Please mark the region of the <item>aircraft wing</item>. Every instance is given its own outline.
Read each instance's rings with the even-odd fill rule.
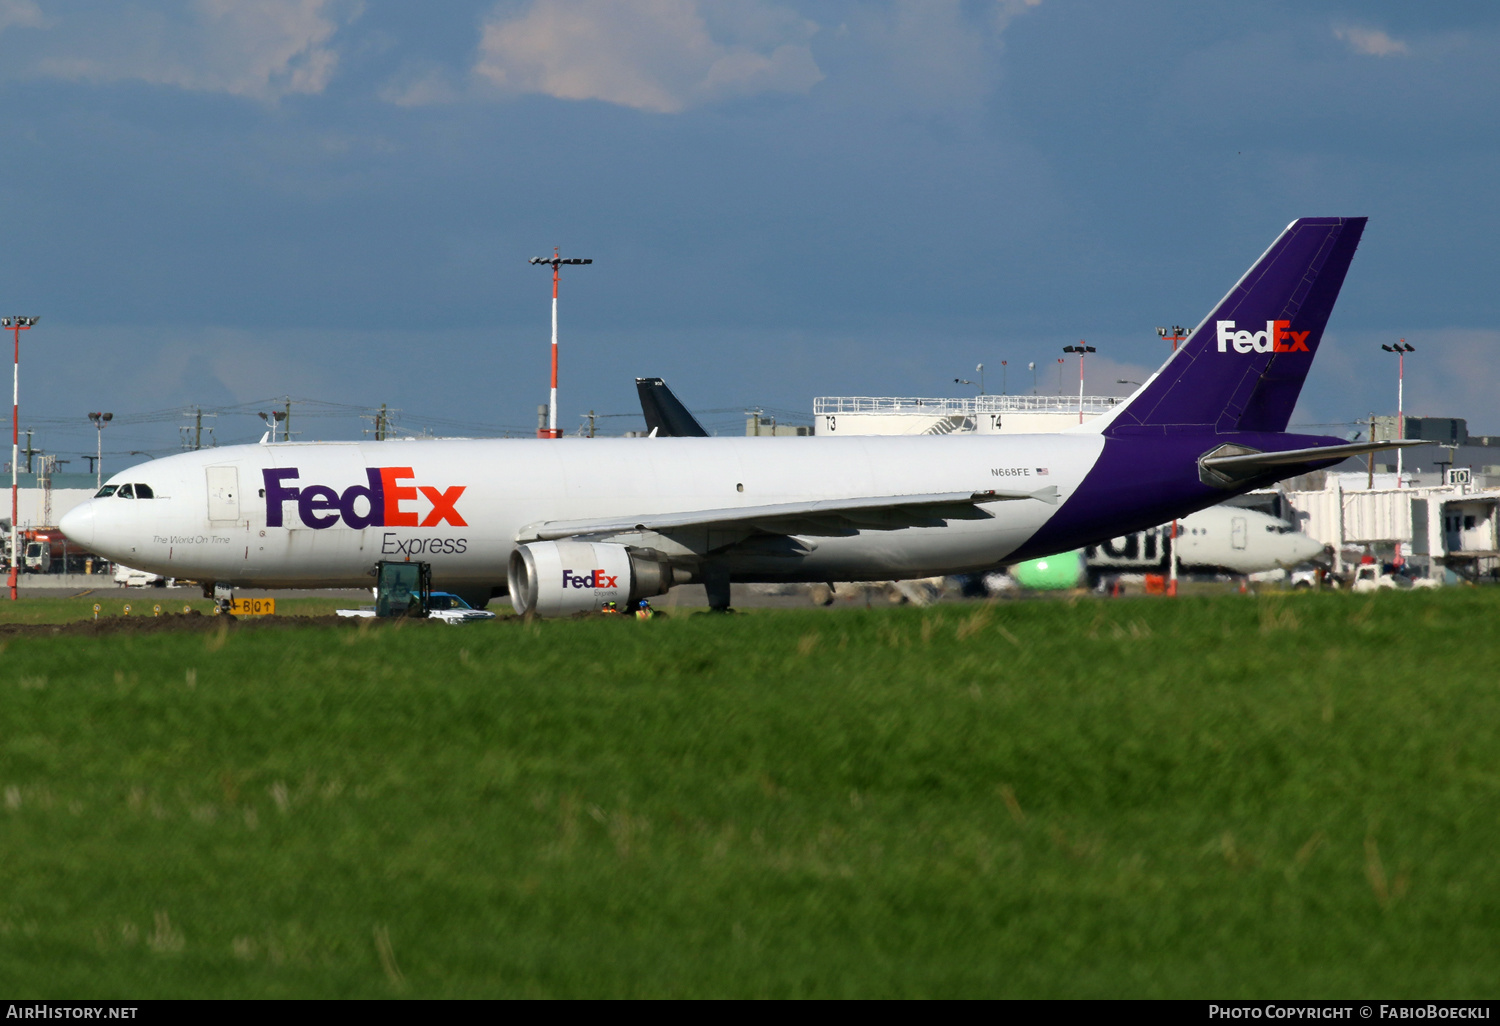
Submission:
[[[580,535],[727,527],[752,527],[774,533],[846,533],[851,527],[895,529],[934,519],[982,519],[990,515],[978,507],[989,502],[1035,500],[1055,505],[1059,500],[1056,485],[1030,492],[1010,491],[953,492],[808,501],[587,520],[547,521],[530,525],[518,532],[517,541],[559,540]]]

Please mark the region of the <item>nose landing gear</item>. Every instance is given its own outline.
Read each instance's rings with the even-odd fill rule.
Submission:
[[[226,615],[231,613],[234,599],[233,587],[215,582],[204,582],[202,588],[203,597],[215,601],[215,610],[217,614]]]

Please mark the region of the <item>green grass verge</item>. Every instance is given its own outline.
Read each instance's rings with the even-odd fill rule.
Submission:
[[[0,988],[10,997],[383,996],[1494,996],[1500,919],[1498,592],[1430,593],[1042,603],[611,620],[9,640],[0,661]]]
[[[14,602],[0,597],[0,624],[58,624],[93,618],[97,604],[99,617],[131,616],[144,617],[182,613],[190,609],[205,615],[212,614],[215,602],[202,598],[198,589],[161,589],[147,588],[123,597],[116,593],[105,596],[85,593],[77,596],[27,597]],[[276,597],[276,608],[279,615],[306,616],[332,615],[336,609],[368,604],[373,600],[362,596],[353,599]]]

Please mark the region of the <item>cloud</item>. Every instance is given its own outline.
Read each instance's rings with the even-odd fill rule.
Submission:
[[[408,64],[388,83],[380,90],[379,95],[382,100],[400,107],[411,108],[451,102],[459,98],[461,90],[452,82],[452,77],[444,67],[430,64]]]
[[[844,92],[865,102],[874,101],[887,110],[924,111],[950,111],[971,108],[995,88],[1001,69],[996,57],[1003,45],[1002,36],[1015,18],[1040,4],[1041,0],[997,0],[981,7],[961,0],[887,0],[881,2],[856,5],[835,33],[845,44],[847,60],[833,73],[843,81]]]
[[[85,15],[56,17],[31,49],[32,61],[11,73],[23,77],[42,77],[101,83],[135,80],[193,91],[219,92],[271,101],[291,94],[316,94],[324,91],[338,66],[338,54],[328,43],[339,27],[341,13],[350,21],[361,9],[347,0],[195,0],[184,8],[139,3],[102,8]],[[26,8],[24,0],[0,0],[0,28],[10,10]]]
[[[1333,30],[1335,37],[1347,43],[1351,49],[1360,54],[1383,57],[1395,55],[1406,55],[1410,50],[1405,42],[1393,38],[1381,30],[1356,26],[1336,26]]]
[[[1470,430],[1475,433],[1500,433],[1500,418],[1495,415],[1494,397],[1500,385],[1500,371],[1496,365],[1496,356],[1500,351],[1500,330],[1449,328],[1413,332],[1412,338],[1419,346],[1419,352],[1406,360],[1408,410],[1422,415],[1468,418]]]
[[[701,0],[633,0],[629,5],[612,0],[536,0],[517,18],[496,13],[483,25],[479,59],[473,70],[480,79],[507,93],[537,93],[569,100],[594,100],[657,113],[673,113],[725,98],[775,92],[804,93],[823,78],[807,43],[818,27],[783,8],[756,0],[712,3]]]
[[[39,28],[44,26],[45,20],[39,7],[33,0],[0,0],[0,32],[14,26]]]
[[[1384,415],[1396,413],[1398,360],[1378,347],[1402,339],[1417,347],[1405,360],[1404,403],[1409,416],[1466,417],[1471,434],[1500,434],[1500,415],[1493,398],[1500,386],[1500,330],[1489,328],[1447,327],[1427,328],[1409,323],[1377,329],[1346,330],[1324,339],[1293,422],[1344,423],[1356,426],[1372,413]]]

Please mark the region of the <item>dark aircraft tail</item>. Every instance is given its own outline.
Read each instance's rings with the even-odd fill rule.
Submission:
[[[637,378],[636,382],[642,409],[648,429],[657,437],[707,437],[708,433],[679,400],[661,377],[649,378]]]

